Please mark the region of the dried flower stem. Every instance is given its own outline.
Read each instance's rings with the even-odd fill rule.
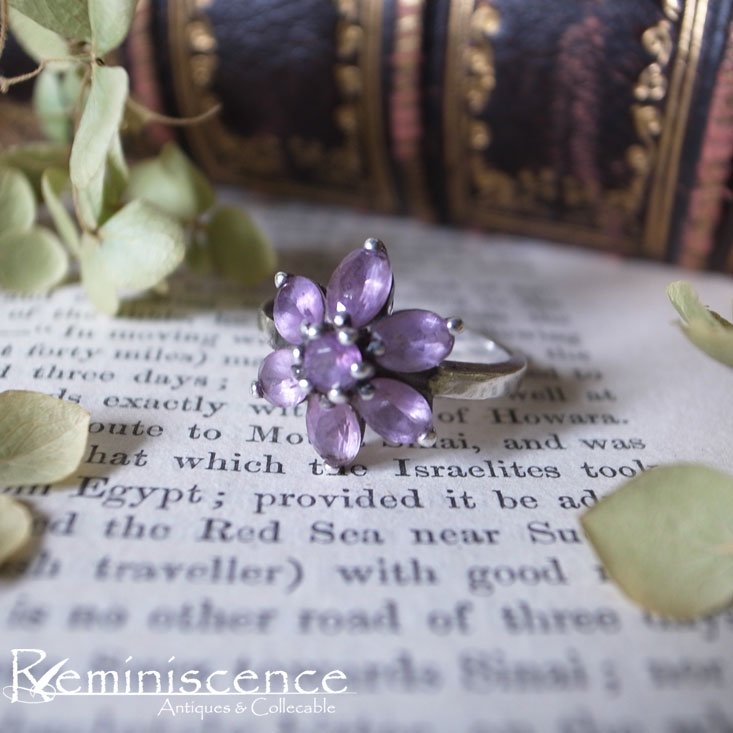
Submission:
[[[173,126],[185,126],[194,125],[209,119],[217,114],[221,108],[220,104],[216,105],[202,114],[192,117],[182,118],[171,117],[154,111],[146,107],[129,96],[126,103],[133,112],[142,116],[145,122],[153,121]]]

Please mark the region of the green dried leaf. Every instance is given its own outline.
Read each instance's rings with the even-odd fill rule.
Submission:
[[[0,153],[0,166],[14,167],[24,173],[31,183],[36,194],[41,197],[41,177],[45,170],[50,167],[64,168],[68,166],[69,152],[69,146],[52,143],[40,142],[10,148]]]
[[[721,316],[703,305],[691,285],[686,282],[681,281],[672,283],[668,286],[667,293],[670,300],[682,318],[679,326],[691,342],[707,354],[718,361],[729,366],[733,366],[733,325]]]
[[[100,177],[100,170],[104,168],[108,154],[119,129],[128,93],[129,79],[125,70],[120,67],[101,67],[94,64],[90,90],[73,144],[70,161],[70,174],[73,185],[78,189],[84,189],[94,182],[103,182],[105,176]]]
[[[75,224],[62,200],[63,193],[70,189],[70,181],[66,171],[56,168],[46,170],[42,179],[42,188],[44,200],[58,232],[64,242],[72,253],[78,256],[80,252],[79,235]]]
[[[109,315],[114,315],[119,311],[120,301],[116,291],[115,284],[104,262],[104,258],[100,253],[100,243],[95,238],[85,234],[82,239],[80,263],[82,284],[89,300],[93,303],[98,310]]]
[[[12,168],[0,168],[0,235],[8,232],[23,231],[29,229],[35,221],[36,213],[36,208],[34,192],[27,178],[19,171]]]
[[[185,247],[185,232],[178,222],[147,203],[135,200],[126,206],[107,221],[99,231],[100,242],[89,236],[84,238],[82,245],[82,281],[90,298],[101,311],[114,314],[119,307],[118,290],[144,290],[155,286],[176,269],[183,259]]]
[[[180,224],[151,205],[141,201],[133,201],[108,220],[99,232],[102,240],[100,248],[106,266],[118,288],[140,290],[154,286],[177,268],[184,256],[185,233]]]
[[[245,212],[235,206],[222,206],[214,212],[206,227],[208,248],[215,271],[221,276],[249,286],[259,283],[274,273],[277,265],[276,255],[271,243]]]
[[[120,45],[129,31],[133,18],[137,0],[88,0],[89,6],[89,14],[94,52],[98,56],[102,56]]]
[[[73,130],[71,115],[72,107],[65,95],[62,75],[49,68],[40,74],[35,84],[33,92],[33,105],[44,135],[52,141],[64,144],[71,142]]]
[[[9,5],[40,25],[57,33],[67,39],[91,41],[91,29],[87,6],[87,0],[9,0]]]
[[[106,163],[98,172],[87,187],[77,190],[77,200],[78,212],[80,219],[88,229],[93,230],[104,223],[119,207],[127,184],[128,170],[125,162],[119,133],[113,137]]]
[[[9,12],[9,24],[12,34],[26,53],[39,63],[48,58],[62,58],[68,55],[68,42],[51,30],[40,25],[30,18],[11,6]]]
[[[206,178],[190,161],[174,143],[166,143],[158,157],[140,163],[131,168],[128,192],[131,198],[143,200],[153,204],[167,214],[181,220],[190,221],[211,207],[215,199],[214,191]]]
[[[120,135],[116,134],[112,139],[108,153],[107,160],[105,184],[105,202],[118,204],[121,200],[127,186],[129,178],[129,172],[125,158]]]
[[[22,548],[30,540],[32,529],[32,515],[26,506],[4,494],[0,494],[0,565]]]
[[[45,292],[61,281],[68,270],[68,257],[61,243],[52,231],[41,227],[35,227],[25,231],[8,232],[0,236],[0,287],[17,292],[28,293]]]
[[[733,601],[733,477],[716,470],[697,465],[677,465],[652,469],[632,479],[588,511],[581,519],[584,529],[610,576],[631,599],[652,612],[675,619],[687,619],[717,611]]]
[[[200,275],[209,275],[213,274],[213,265],[209,251],[205,244],[205,237],[200,237],[196,236],[186,251],[186,263],[189,268]]]
[[[29,391],[7,391],[0,394],[0,485],[40,484],[60,481],[75,471],[82,459],[87,441],[90,413],[79,405],[42,394]]]

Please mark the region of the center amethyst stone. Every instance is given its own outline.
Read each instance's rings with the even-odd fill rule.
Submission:
[[[333,388],[347,390],[353,387],[357,381],[352,374],[352,365],[361,365],[362,358],[360,350],[357,346],[349,344],[345,345],[339,341],[337,333],[331,332],[306,343],[303,361],[303,376],[319,391],[325,394]]]

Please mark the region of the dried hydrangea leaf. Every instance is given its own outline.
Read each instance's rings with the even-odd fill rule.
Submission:
[[[101,56],[118,47],[127,35],[133,18],[137,0],[117,0],[117,2],[110,2],[110,0],[88,0],[88,8],[93,48],[96,55]]]
[[[128,194],[130,198],[144,200],[155,205],[168,215],[189,222],[210,208],[214,204],[215,196],[212,186],[203,174],[174,143],[167,143],[157,157],[140,162],[131,168]]]
[[[154,286],[176,269],[183,259],[185,252],[185,232],[177,221],[161,212],[153,206],[142,201],[133,201],[111,217],[100,230],[101,241],[100,252],[117,288],[124,289],[142,290]]]
[[[32,529],[32,515],[26,506],[4,494],[0,494],[0,565],[24,546],[30,540]]]
[[[9,7],[9,26],[14,37],[25,51],[36,61],[40,62],[48,58],[62,58],[68,54],[68,42],[55,32],[44,27],[14,7]],[[55,61],[55,68],[60,68],[61,64]]]
[[[585,513],[581,520],[586,533],[609,575],[630,598],[649,611],[674,619],[689,619],[717,611],[733,602],[733,476],[704,466],[683,464],[652,469],[630,480]]]
[[[75,137],[70,159],[70,174],[72,182],[76,188],[83,189],[99,178],[99,172],[105,165],[108,153],[115,137],[118,133],[128,93],[129,79],[126,71],[120,67],[105,67],[93,65],[91,86]]]
[[[277,265],[276,253],[270,241],[246,213],[236,206],[221,206],[214,211],[206,227],[208,247],[215,272],[221,276],[247,286],[256,285],[274,273]]]
[[[46,292],[60,282],[68,272],[68,256],[60,241],[53,232],[42,227],[33,227],[27,231],[11,232],[0,235],[0,287],[20,293],[31,293]]]
[[[45,28],[53,30],[68,39],[79,40],[91,40],[91,29],[88,12],[87,0],[9,0],[9,5]]]
[[[70,187],[70,182],[66,171],[58,168],[51,168],[44,172],[41,183],[44,200],[55,225],[57,231],[71,252],[78,256],[80,250],[79,235],[75,224],[69,212],[62,201],[62,196]]]
[[[667,293],[670,300],[682,318],[678,325],[690,341],[708,355],[720,362],[729,366],[733,366],[733,325],[721,316],[703,305],[691,285],[683,281],[671,283],[668,287]]]
[[[36,392],[26,391],[7,391],[0,394],[0,485],[12,485],[50,483],[61,480],[71,474],[78,466],[83,456],[87,441],[90,413],[79,405]]]
[[[36,142],[19,146],[15,146],[0,152],[0,166],[5,166],[15,168],[23,173],[31,184],[35,193],[39,196],[41,195],[41,178],[46,169],[50,167],[64,168],[68,165],[69,153],[69,146],[55,143],[43,142]]]
[[[29,229],[35,221],[36,209],[34,192],[27,178],[19,171],[12,168],[0,168],[0,235],[9,232],[23,231]]]

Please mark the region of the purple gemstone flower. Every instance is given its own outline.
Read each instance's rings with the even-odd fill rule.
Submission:
[[[349,253],[336,268],[325,291],[308,278],[280,273],[275,277],[278,291],[273,304],[273,314],[279,348],[268,355],[262,363],[252,392],[277,406],[292,407],[307,399],[306,423],[309,439],[320,456],[331,466],[343,466],[353,461],[361,446],[365,423],[388,442],[432,445],[435,441],[431,405],[425,394],[406,382],[405,376],[428,372],[438,366],[452,351],[455,335],[463,327],[459,319],[444,319],[430,311],[413,309],[391,313],[393,286],[393,277],[386,249],[381,241],[369,238],[362,248]]]

